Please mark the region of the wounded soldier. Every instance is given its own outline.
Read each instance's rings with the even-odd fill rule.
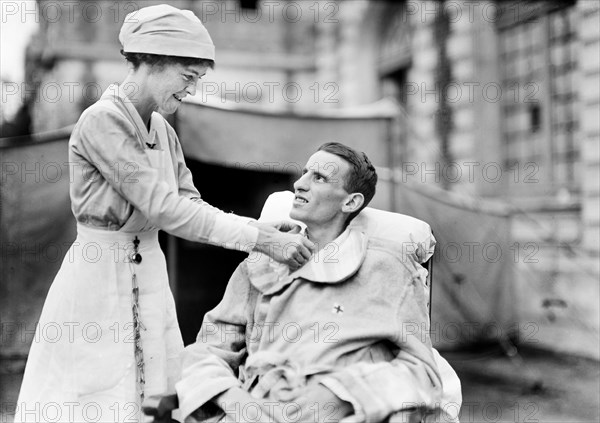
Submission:
[[[311,156],[294,186],[295,194],[290,217],[306,225],[305,235],[317,245],[313,259],[295,272],[265,256],[249,256],[233,273],[221,303],[206,315],[196,342],[185,349],[181,381],[176,386],[183,418],[215,421],[300,422],[382,422],[401,410],[418,410],[425,415],[457,421],[457,412],[452,416],[440,411],[449,394],[443,384],[449,382],[456,401],[460,402],[459,380],[446,362],[433,350],[428,333],[427,301],[419,274],[421,266],[412,259],[393,250],[384,239],[372,238],[348,224],[373,198],[377,181],[376,171],[365,154],[338,143],[327,143]]]

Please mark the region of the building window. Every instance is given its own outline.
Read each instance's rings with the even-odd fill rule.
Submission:
[[[381,2],[384,6],[381,15],[381,20],[378,25],[381,29],[379,50],[377,60],[381,92],[381,96],[395,99],[401,107],[399,122],[394,128],[393,136],[397,141],[394,145],[392,162],[399,163],[403,160],[407,160],[408,152],[407,140],[408,134],[406,121],[407,116],[409,89],[412,88],[408,80],[408,75],[412,60],[412,32],[411,23],[406,13],[406,6],[404,2]]]
[[[385,10],[385,14],[382,18],[381,25],[383,29],[379,54],[379,67],[382,74],[394,72],[398,69],[406,67],[410,64],[412,55],[411,48],[411,44],[412,32],[410,22],[407,16],[404,3],[394,3],[387,6]]]
[[[522,171],[526,167],[535,171],[537,184],[513,184],[510,193],[528,195],[537,190],[539,195],[554,194],[566,191],[575,195],[579,188],[579,173],[578,104],[577,88],[578,84],[576,9],[573,1],[552,2],[532,1],[528,2],[498,3],[502,7],[498,21],[500,58],[503,95],[502,100],[502,129],[505,148],[505,166],[507,170]]]

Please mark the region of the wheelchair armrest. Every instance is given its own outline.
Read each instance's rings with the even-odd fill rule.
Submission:
[[[171,395],[157,396],[152,396],[145,399],[142,405],[142,410],[144,414],[154,417],[153,423],[171,423],[171,412],[179,407],[177,394],[169,394]]]

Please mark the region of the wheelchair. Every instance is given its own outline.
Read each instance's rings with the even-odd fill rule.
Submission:
[[[415,218],[408,216],[367,207],[351,222],[350,226],[358,227],[373,237],[388,239],[392,237],[402,249],[411,244],[415,246],[414,251],[409,252],[414,255],[415,260],[423,266],[425,276],[423,281],[426,298],[429,298],[428,305],[429,317],[431,321],[432,282],[433,278],[433,261],[432,257],[435,244],[435,239],[428,224]],[[144,414],[153,418],[152,423],[167,423],[176,422],[172,418],[172,412],[179,407],[177,394],[170,394],[161,396],[152,396],[146,399],[142,405],[142,410]],[[293,197],[291,192],[273,193],[267,200],[259,220],[266,221],[276,221],[286,219],[289,214]],[[390,416],[380,423],[418,423],[423,421],[427,411],[418,407],[399,411]],[[197,418],[199,422],[205,421],[202,416],[208,417],[218,415],[221,410],[216,404],[207,403],[198,410]]]

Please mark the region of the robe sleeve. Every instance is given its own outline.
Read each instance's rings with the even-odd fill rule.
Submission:
[[[202,326],[195,343],[186,347],[183,354],[182,379],[176,385],[181,413],[184,418],[216,396],[234,386],[241,386],[238,376],[238,369],[247,356],[246,329],[248,324],[247,311],[253,302],[250,296],[250,284],[243,263],[234,272],[229,282],[223,298],[217,307],[205,315]]]

